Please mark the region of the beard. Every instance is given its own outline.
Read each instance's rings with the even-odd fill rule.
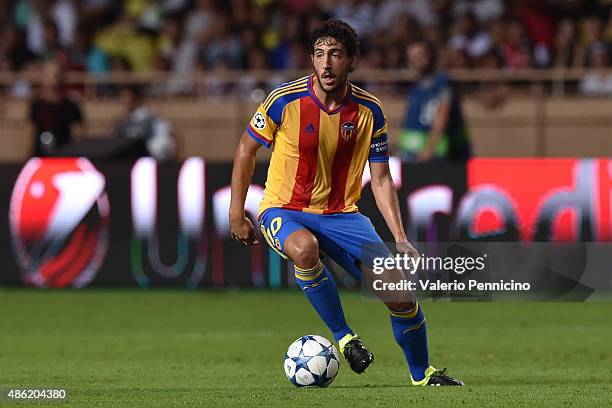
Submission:
[[[328,78],[324,76],[326,73],[322,74],[317,74],[317,79],[320,85],[324,92],[331,94],[344,90],[347,81],[348,75],[346,72],[344,75],[339,76],[333,75],[331,83],[328,83]]]

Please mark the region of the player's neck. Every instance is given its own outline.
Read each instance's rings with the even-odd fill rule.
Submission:
[[[312,86],[315,95],[319,100],[328,110],[332,111],[338,108],[344,102],[349,89],[348,82],[346,82],[335,90],[331,92],[326,92],[321,86],[319,82],[317,77],[315,76]]]

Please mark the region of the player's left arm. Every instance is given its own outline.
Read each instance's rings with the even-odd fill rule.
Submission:
[[[394,238],[398,250],[411,256],[415,257],[419,256],[418,252],[409,242],[406,235],[402,221],[398,197],[395,185],[390,172],[389,163],[389,151],[388,128],[385,116],[382,110],[382,106],[378,105],[379,109],[373,109],[374,126],[368,158],[371,176],[371,186],[377,206]]]
[[[393,236],[399,251],[415,257],[419,256],[418,252],[410,243],[406,235],[402,221],[398,197],[395,185],[391,175],[388,162],[385,161],[377,162],[370,161],[371,187],[375,198],[376,204]]]

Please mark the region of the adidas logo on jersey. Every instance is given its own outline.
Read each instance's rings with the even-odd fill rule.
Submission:
[[[305,132],[308,133],[315,133],[316,131],[316,129],[312,123],[309,123],[307,127],[306,125]]]

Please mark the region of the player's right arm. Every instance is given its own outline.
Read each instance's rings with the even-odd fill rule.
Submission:
[[[269,104],[270,96],[258,108],[245,130],[235,151],[231,185],[231,199],[229,217],[232,237],[246,245],[253,245],[259,243],[252,222],[246,217],[244,206],[248,190],[254,171],[257,150],[263,145],[268,149],[272,146],[277,128],[278,114],[283,112],[276,111],[277,123],[269,115],[270,108]]]
[[[246,132],[244,132],[235,150],[231,183],[231,200],[229,213],[229,217],[232,237],[246,245],[253,245],[259,243],[252,223],[246,216],[244,208],[247,193],[254,171],[257,150],[262,146]]]
[[[418,155],[417,161],[422,162],[426,162],[432,159],[436,153],[436,149],[446,130],[450,116],[451,106],[452,91],[448,82],[439,92],[437,96],[438,104],[432,120],[428,138],[426,144]]]

